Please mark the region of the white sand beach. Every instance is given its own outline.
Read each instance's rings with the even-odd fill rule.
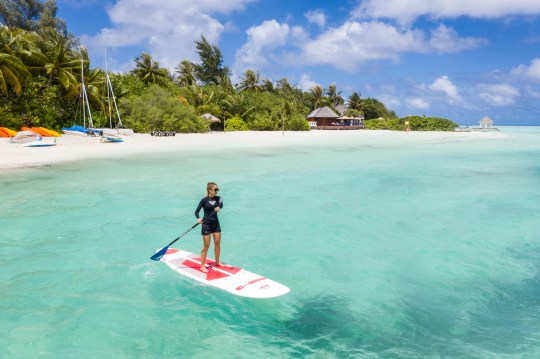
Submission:
[[[7,138],[0,138],[0,170],[13,169],[27,167],[35,167],[88,159],[105,158],[127,156],[145,153],[206,149],[248,148],[293,145],[299,145],[303,143],[324,142],[330,141],[339,144],[339,140],[355,138],[360,142],[372,145],[399,142],[422,142],[426,143],[434,142],[483,138],[496,138],[504,136],[504,133],[462,132],[404,132],[359,130],[360,131],[329,131],[285,132],[278,131],[268,132],[214,132],[202,134],[178,134],[173,137],[153,137],[148,134],[138,134],[124,137],[124,143],[101,143],[99,137],[84,137],[69,135],[65,135],[56,139],[57,145],[49,147],[26,147],[21,144],[11,144]],[[54,138],[44,138],[43,141],[54,141]]]

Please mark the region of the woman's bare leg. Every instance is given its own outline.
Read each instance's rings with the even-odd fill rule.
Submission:
[[[216,266],[220,266],[221,265],[220,260],[220,246],[221,234],[220,232],[217,232],[213,233],[214,244],[215,260],[215,264]]]
[[[205,266],[205,262],[206,260],[207,254],[210,244],[210,235],[203,235],[203,248],[201,251],[201,261],[200,270],[205,273],[209,272],[208,271]]]

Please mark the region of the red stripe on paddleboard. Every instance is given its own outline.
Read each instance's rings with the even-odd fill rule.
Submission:
[[[234,267],[222,265],[215,268],[220,270],[216,270],[212,267],[210,267],[205,280],[213,280],[223,278],[237,273],[242,269]],[[187,258],[182,264],[190,268],[200,271],[200,258]],[[215,261],[211,260],[206,260],[206,264],[211,266],[215,266]],[[222,273],[226,271],[228,273]]]
[[[250,285],[255,283],[267,279],[264,277],[260,277],[245,284],[237,287],[235,289],[237,290],[241,290]]]
[[[179,249],[172,248],[168,248],[165,254],[166,255],[168,255],[173,254],[179,251]]]

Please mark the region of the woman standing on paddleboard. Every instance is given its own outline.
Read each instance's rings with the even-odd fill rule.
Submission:
[[[203,248],[201,252],[201,261],[200,271],[207,273],[208,271],[205,266],[205,262],[210,243],[211,235],[214,240],[215,262],[215,266],[220,266],[220,250],[221,230],[217,214],[223,206],[221,198],[217,195],[219,190],[218,185],[212,181],[207,184],[207,197],[202,198],[195,212],[198,223],[203,225],[202,226]],[[204,211],[204,215],[202,219],[200,218],[199,213],[202,208]]]

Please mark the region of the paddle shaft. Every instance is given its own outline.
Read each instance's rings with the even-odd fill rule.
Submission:
[[[198,222],[195,224],[190,228],[183,233],[174,240],[167,245],[167,247],[171,246],[173,244],[182,237],[188,233],[197,226],[200,224]]]
[[[158,251],[152,256],[151,257],[152,260],[159,261],[165,254],[170,246],[176,242],[178,240],[189,232],[198,225],[199,225],[198,221],[197,223],[183,233],[171,242],[169,244]],[[215,210],[212,214],[216,213]]]
[[[178,240],[189,232],[196,227],[196,226],[200,224],[197,221],[197,223],[192,226],[192,227],[187,230],[174,240],[165,247],[167,247],[171,246],[173,244]],[[211,215],[216,213],[215,210],[214,212],[209,215]]]

